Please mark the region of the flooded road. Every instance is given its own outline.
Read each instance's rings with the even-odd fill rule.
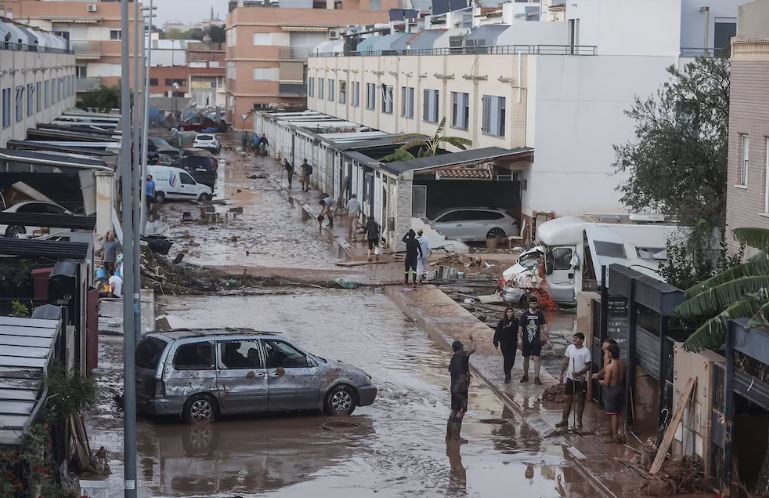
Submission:
[[[173,327],[233,326],[284,332],[289,340],[318,355],[351,363],[369,372],[380,391],[374,405],[357,409],[351,417],[333,418],[313,414],[227,419],[206,426],[189,426],[174,421],[140,420],[138,434],[140,496],[293,497],[432,496],[525,496],[529,497],[590,496],[594,494],[571,469],[560,446],[541,441],[536,431],[513,416],[490,390],[475,382],[471,388],[470,409],[462,430],[469,444],[447,448],[444,437],[449,406],[447,365],[450,357],[405,318],[384,295],[368,291],[299,290],[292,294],[239,297],[162,298],[157,311],[166,313]],[[100,427],[92,446],[104,445],[111,450],[113,481],[119,487],[122,472],[119,437],[122,421],[116,417],[107,396],[91,421]],[[102,342],[103,367],[98,378],[101,385],[119,381],[120,341],[115,339]]]

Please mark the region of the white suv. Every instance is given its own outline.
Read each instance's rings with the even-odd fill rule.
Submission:
[[[219,153],[221,148],[221,144],[220,143],[214,134],[197,134],[194,140],[193,145],[194,148],[199,148],[208,150],[215,153]]]
[[[447,238],[465,241],[484,241],[488,238],[497,237],[505,237],[509,235],[519,235],[519,226],[517,220],[504,210],[497,208],[471,208],[463,207],[447,209],[438,212],[430,222],[432,227]]]

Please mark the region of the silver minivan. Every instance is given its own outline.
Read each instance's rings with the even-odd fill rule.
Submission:
[[[356,367],[325,359],[304,351],[289,343],[281,334],[260,332],[247,329],[177,329],[172,331],[147,334],[137,347],[136,354],[137,412],[150,415],[174,415],[192,423],[212,421],[221,415],[306,410],[321,410],[330,415],[350,415],[355,407],[373,404],[377,391],[370,376]]]

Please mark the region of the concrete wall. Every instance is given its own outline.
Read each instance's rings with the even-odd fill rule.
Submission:
[[[719,22],[736,23],[738,6],[747,2],[749,0],[681,0],[682,7],[681,48],[705,48],[712,49],[714,44],[715,23]]]
[[[769,0],[755,0],[752,2],[741,5],[738,9],[738,16],[737,37],[743,39],[769,39],[769,23],[766,22],[769,17]]]
[[[0,49],[0,90],[10,89],[10,126],[4,127],[0,120],[0,147],[4,147],[9,139],[26,139],[26,129],[35,127],[37,123],[48,123],[75,105],[74,56],[70,54],[54,54]],[[22,110],[22,120],[16,120],[16,87],[24,87],[21,100]],[[60,78],[64,82],[63,87],[65,91],[58,100],[53,101],[54,92],[53,87],[58,87]],[[29,116],[28,109],[28,101],[29,83],[34,86],[34,95],[32,100],[33,112]],[[45,81],[49,81],[49,105],[45,107]],[[42,94],[41,107],[38,110],[37,87],[39,81]],[[2,99],[0,101],[0,118],[4,112]]]

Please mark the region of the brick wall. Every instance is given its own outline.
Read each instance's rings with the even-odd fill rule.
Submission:
[[[727,193],[727,212],[726,219],[728,231],[741,227],[759,227],[769,229],[769,216],[765,208],[768,168],[767,153],[769,133],[769,49],[762,58],[754,49],[742,52],[733,49],[731,76],[729,131],[729,147]],[[742,159],[742,138],[743,133],[749,137],[749,163],[746,187],[737,186],[740,182],[740,166]],[[730,232],[727,237],[732,247],[736,247]],[[737,49],[738,43],[733,45]]]

